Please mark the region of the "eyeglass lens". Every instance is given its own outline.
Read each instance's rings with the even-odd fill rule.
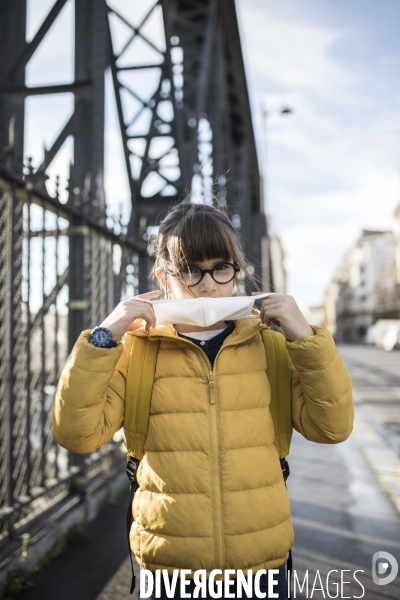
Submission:
[[[233,266],[229,264],[222,264],[222,263],[214,266],[211,272],[213,279],[218,283],[222,284],[227,283],[233,279],[235,272],[235,270]],[[191,266],[181,270],[180,274],[183,280],[186,284],[190,286],[199,283],[202,277],[202,273],[200,269],[194,266]]]

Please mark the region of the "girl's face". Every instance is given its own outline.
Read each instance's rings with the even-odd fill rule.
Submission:
[[[156,275],[160,282],[163,288],[167,285],[169,295],[176,299],[184,299],[196,297],[209,297],[213,298],[226,297],[231,297],[236,278],[229,282],[221,284],[216,282],[212,277],[210,273],[206,273],[198,284],[187,288],[181,284],[179,278],[169,274],[165,274],[162,269],[158,269]],[[223,258],[217,258],[215,259],[194,263],[189,266],[198,267],[201,269],[212,269],[217,263],[227,263]]]

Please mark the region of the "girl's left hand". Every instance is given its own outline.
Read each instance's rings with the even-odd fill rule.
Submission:
[[[288,341],[291,342],[298,338],[305,336],[314,336],[315,333],[307,322],[299,308],[293,296],[274,294],[263,299],[260,314],[261,321],[270,327],[271,322],[277,325],[283,330]],[[256,296],[260,292],[253,292],[252,295]]]

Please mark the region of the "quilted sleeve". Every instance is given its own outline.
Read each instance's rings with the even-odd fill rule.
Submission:
[[[354,405],[352,395],[352,384],[351,379],[339,355],[332,337],[326,328],[311,325],[316,335],[302,337],[286,344],[292,363],[292,411],[293,427],[307,439],[314,442],[330,444],[342,442],[348,438],[353,428],[354,414]]]
[[[112,349],[97,348],[89,342],[91,330],[85,330],[79,337],[62,371],[55,395],[52,423],[52,434],[57,443],[75,453],[90,453],[105,443],[123,426],[125,384],[129,353],[132,340],[132,336],[125,336],[122,342]]]

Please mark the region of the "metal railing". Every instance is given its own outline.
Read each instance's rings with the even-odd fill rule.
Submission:
[[[122,455],[121,441],[118,437],[98,451],[85,457],[74,455],[55,443],[51,434],[52,403],[57,383],[64,363],[77,335],[71,324],[71,313],[82,315],[80,322],[91,328],[100,323],[120,300],[138,292],[139,256],[143,260],[146,245],[144,240],[130,239],[122,219],[108,216],[106,212],[96,211],[96,204],[82,192],[77,191],[67,204],[62,204],[57,196],[49,197],[43,183],[30,180],[29,174],[23,179],[3,164],[0,168],[0,546],[19,534],[30,522],[70,492],[71,483],[78,474],[92,475],[110,461],[110,455]],[[75,277],[84,277],[83,298],[70,298],[69,290]]]

